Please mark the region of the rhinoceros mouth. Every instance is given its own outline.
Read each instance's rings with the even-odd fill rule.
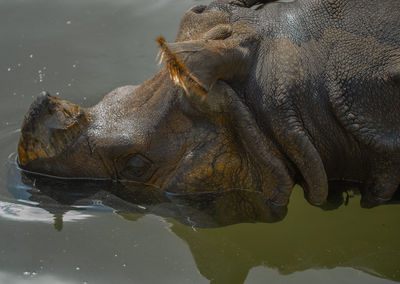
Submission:
[[[83,133],[91,121],[85,110],[77,105],[71,103],[43,93],[33,102],[24,119],[21,130],[21,135],[18,146],[18,164],[23,167],[38,159],[54,158],[61,153],[70,145],[76,141]]]

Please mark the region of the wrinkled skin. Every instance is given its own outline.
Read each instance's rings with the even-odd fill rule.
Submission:
[[[28,170],[56,176],[79,178],[108,178],[155,185],[165,191],[178,194],[192,192],[221,191],[238,188],[260,191],[271,204],[287,205],[294,183],[302,184],[310,204],[322,205],[328,196],[328,181],[335,180],[361,183],[364,206],[372,206],[390,200],[400,183],[400,11],[397,0],[299,0],[287,3],[266,1],[261,5],[253,6],[260,1],[239,1],[217,0],[206,6],[194,7],[184,15],[175,43],[168,44],[169,49],[179,57],[190,72],[204,87],[206,95],[201,95],[192,89],[175,85],[166,67],[139,87],[127,86],[114,90],[95,106],[84,109],[45,94],[34,102],[25,118],[18,150],[20,167]]]

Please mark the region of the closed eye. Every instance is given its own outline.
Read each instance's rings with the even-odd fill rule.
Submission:
[[[153,163],[147,158],[140,154],[132,154],[123,158],[122,157],[120,175],[124,178],[135,181],[141,182],[145,182],[150,178],[153,173],[152,168]]]

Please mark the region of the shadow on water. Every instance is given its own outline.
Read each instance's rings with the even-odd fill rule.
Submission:
[[[301,271],[306,280],[310,271],[326,269],[343,277],[347,271],[335,270],[341,268],[353,268],[383,279],[400,280],[398,261],[400,257],[399,236],[392,228],[385,227],[386,223],[396,223],[391,220],[381,218],[391,212],[389,205],[370,210],[363,209],[359,206],[348,206],[349,212],[343,210],[348,204],[360,199],[360,195],[356,189],[337,184],[332,186],[329,201],[322,209],[300,204],[305,202],[300,189],[295,189],[291,201],[291,210],[287,218],[287,208],[276,208],[266,203],[258,193],[238,190],[218,193],[210,193],[182,196],[165,194],[153,186],[141,186],[131,183],[120,183],[108,181],[79,181],[55,179],[22,172],[14,166],[10,168],[8,179],[8,188],[16,200],[41,208],[53,215],[55,229],[62,230],[64,216],[84,215],[93,210],[112,211],[128,221],[136,222],[142,217],[150,214],[163,217],[172,224],[171,231],[187,243],[201,274],[215,283],[243,283],[262,267],[272,270],[291,278]],[[370,223],[366,226],[358,226],[357,221],[367,218]],[[399,194],[392,203],[399,203]],[[392,216],[388,219],[398,220],[398,216]]]

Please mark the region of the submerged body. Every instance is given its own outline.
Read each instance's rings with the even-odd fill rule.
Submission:
[[[268,201],[277,205],[286,205],[295,182],[303,184],[307,198],[312,204],[319,205],[325,202],[328,192],[328,181],[335,180],[362,183],[363,201],[367,207],[390,199],[400,185],[400,9],[398,0],[371,1],[355,0],[300,0],[287,3],[268,1],[256,7],[257,1],[235,1],[219,0],[205,6],[194,7],[184,15],[175,43],[162,45],[162,58],[168,66],[139,87],[127,86],[115,90],[93,107],[84,109],[44,94],[32,106],[25,118],[19,145],[19,163],[23,169],[61,177],[108,178],[154,185],[168,192],[179,193],[248,189],[262,192]]]

